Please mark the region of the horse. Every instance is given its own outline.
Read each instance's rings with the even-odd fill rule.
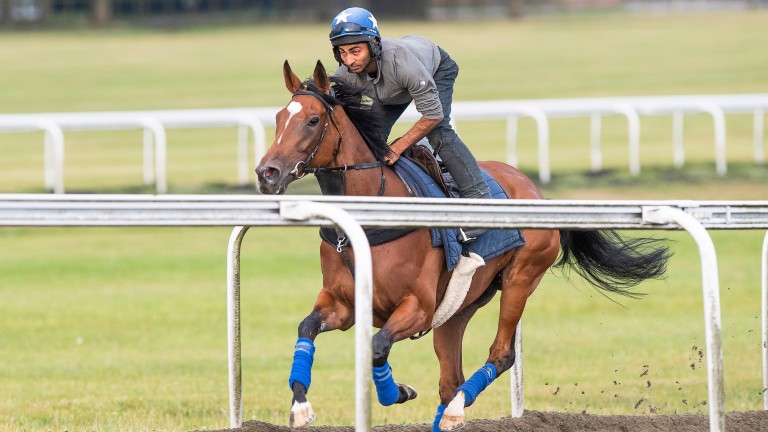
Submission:
[[[464,300],[453,315],[433,330],[433,343],[440,370],[438,386],[440,401],[432,430],[451,431],[465,425],[465,410],[495,378],[510,369],[515,362],[514,343],[515,332],[528,300],[550,266],[573,269],[606,295],[611,293],[633,297],[641,295],[630,289],[642,281],[663,276],[670,253],[661,240],[652,238],[626,238],[611,230],[577,231],[546,229],[524,229],[524,245],[490,259],[473,274]],[[309,173],[315,174],[324,195],[409,197],[409,189],[386,161],[389,150],[383,138],[370,130],[374,115],[360,107],[360,97],[347,90],[342,81],[332,81],[321,62],[317,62],[312,77],[302,83],[286,60],[283,66],[284,82],[292,97],[287,106],[277,113],[275,140],[256,168],[260,191],[264,194],[283,194],[290,183]],[[395,382],[387,359],[394,343],[430,330],[435,311],[445,296],[451,275],[446,266],[443,249],[432,247],[429,229],[415,229],[391,241],[371,247],[373,267],[373,324],[379,330],[372,338],[373,377],[379,402],[384,406],[411,401],[418,394],[410,386]],[[322,241],[320,247],[322,286],[310,314],[300,323],[289,382],[292,393],[292,404],[289,423],[292,428],[304,427],[315,419],[315,414],[307,398],[316,338],[322,332],[350,329],[354,324],[354,277],[352,273],[353,254],[341,253],[330,242]],[[462,363],[462,339],[468,323],[478,309],[489,302],[500,291],[498,327],[485,364],[466,381]],[[496,180],[510,199],[545,199],[534,182],[515,167],[496,161],[484,161],[479,165]]]

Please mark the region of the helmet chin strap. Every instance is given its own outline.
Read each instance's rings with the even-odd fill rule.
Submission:
[[[362,72],[365,73],[369,73],[368,70],[370,66],[373,61],[373,58],[371,57],[366,65],[363,69]]]

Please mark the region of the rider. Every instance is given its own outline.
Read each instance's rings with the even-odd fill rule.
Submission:
[[[462,198],[490,198],[489,188],[474,157],[450,124],[450,115],[454,83],[458,74],[458,66],[444,50],[425,37],[419,36],[407,36],[399,39],[381,38],[376,19],[368,10],[353,6],[342,11],[332,20],[329,36],[335,58],[339,64],[335,74],[363,92],[384,114],[383,137],[386,141],[394,124],[413,99],[417,110],[422,116],[405,134],[391,143],[387,163],[391,165],[396,162],[401,153],[425,137],[438,154],[456,183]],[[483,233],[485,229],[460,230],[460,241],[469,242]]]

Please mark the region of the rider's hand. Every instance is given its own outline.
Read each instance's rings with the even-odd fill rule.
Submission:
[[[396,138],[393,142],[389,143],[389,150],[388,154],[383,158],[389,166],[393,165],[399,158],[400,154],[397,150],[396,144],[400,138]]]

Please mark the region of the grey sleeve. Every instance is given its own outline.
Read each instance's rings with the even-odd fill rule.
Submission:
[[[443,111],[435,82],[432,75],[414,55],[407,50],[402,50],[396,53],[396,78],[399,84],[408,91],[413,99],[418,112],[428,119],[443,119]]]

